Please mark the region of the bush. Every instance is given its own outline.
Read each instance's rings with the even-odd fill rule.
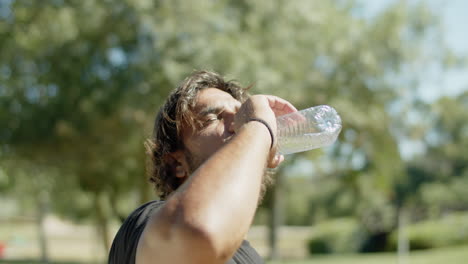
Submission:
[[[449,246],[468,243],[468,213],[455,213],[457,214],[452,214],[439,219],[423,221],[406,227],[409,241],[410,249],[415,250]],[[395,249],[397,246],[398,230],[395,230],[390,237],[390,248]]]
[[[362,235],[360,235],[358,223],[357,221],[351,218],[341,218],[339,219],[334,219],[315,225],[313,235],[309,240],[307,245],[310,254],[347,253],[357,252],[362,242]]]
[[[313,238],[309,240],[308,245],[308,250],[310,254],[327,254],[331,253],[331,249],[328,242],[324,237],[316,237],[318,238]]]

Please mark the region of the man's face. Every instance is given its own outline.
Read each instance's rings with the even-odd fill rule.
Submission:
[[[197,96],[195,103],[194,112],[195,118],[198,122],[194,129],[187,128],[183,133],[185,148],[184,154],[186,163],[189,167],[186,176],[191,174],[205,161],[226,143],[234,136],[234,117],[241,106],[240,102],[233,98],[230,94],[215,88],[208,88],[200,91]],[[267,188],[273,183],[272,172],[266,172],[263,176],[259,200],[259,203],[261,203]]]
[[[206,160],[228,141],[229,141],[234,134],[234,127],[233,125],[234,117],[241,105],[241,103],[235,99],[228,93],[215,88],[208,88],[199,91],[195,101],[194,114],[196,122],[194,129],[187,129],[184,132],[184,142],[186,149],[186,154],[190,167],[190,174],[195,170]]]

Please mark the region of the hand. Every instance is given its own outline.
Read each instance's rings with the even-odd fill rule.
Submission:
[[[276,117],[293,112],[298,111],[292,104],[285,100],[276,96],[268,95],[255,95],[250,97],[247,101],[243,103],[236,115],[234,121],[234,130],[237,132],[242,126],[253,118],[258,118],[263,120],[268,123],[272,131],[275,142],[273,142],[273,147],[270,151],[267,166],[269,168],[276,168],[284,159],[284,155],[276,155],[277,149],[277,130]]]

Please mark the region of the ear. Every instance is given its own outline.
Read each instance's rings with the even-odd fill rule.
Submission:
[[[183,179],[189,176],[189,168],[186,156],[185,155],[184,151],[180,150],[177,150],[177,151],[169,153],[165,158],[168,163],[172,165],[173,174],[178,178]]]

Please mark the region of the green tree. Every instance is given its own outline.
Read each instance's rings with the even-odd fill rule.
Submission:
[[[59,170],[62,177],[54,178],[50,192],[54,208],[63,214],[78,219],[92,216],[99,225],[106,243],[106,222],[113,217],[123,218],[136,203],[149,199],[144,173],[143,140],[149,133],[156,108],[170,91],[185,75],[198,68],[213,69],[248,84],[254,83],[254,92],[277,94],[289,100],[300,108],[321,104],[333,105],[343,117],[343,130],[338,143],[329,150],[335,159],[328,166],[317,162],[315,173],[335,176],[337,199],[346,193],[354,203],[329,215],[355,212],[372,232],[389,229],[387,221],[380,221],[392,214],[392,185],[406,173],[398,151],[396,127],[402,132],[407,123],[398,121],[405,110],[389,112],[396,105],[408,106],[413,103],[400,100],[403,95],[411,94],[417,77],[411,69],[426,62],[424,43],[428,42],[427,35],[438,35],[435,17],[422,5],[410,5],[401,0],[376,16],[367,20],[361,15],[362,3],[355,1],[230,1],[143,1],[133,0],[111,1],[59,1],[51,0],[37,1],[15,0],[1,7],[11,10],[0,19],[0,123],[1,162],[9,160],[38,164],[40,159],[46,159],[46,167]],[[316,151],[290,157],[317,160]],[[432,60],[441,64],[446,53],[444,48]],[[80,197],[82,202],[74,205],[68,192]],[[432,42],[431,46],[442,47],[439,42]],[[132,193],[140,197],[132,201]]]
[[[410,163],[408,167],[408,178],[402,184],[400,190],[400,197],[409,197],[414,207],[419,207],[419,210],[415,210],[416,218],[427,217],[438,217],[445,213],[453,211],[468,209],[468,201],[464,193],[464,189],[468,183],[468,161],[467,156],[468,138],[467,127],[468,115],[466,111],[468,104],[468,92],[465,92],[454,98],[444,97],[435,102],[431,108],[431,119],[434,125],[428,132],[424,138],[427,149],[424,156],[420,156]]]
[[[25,166],[42,167],[46,170],[59,169],[61,177],[48,177],[54,185],[46,190],[55,196],[51,199],[54,208],[68,216],[95,217],[103,235],[103,241],[108,241],[106,222],[114,216],[124,217],[133,205],[128,205],[123,211],[118,209],[121,200],[128,198],[130,190],[139,190],[140,201],[148,200],[148,187],[146,186],[143,140],[146,129],[142,124],[148,120],[141,108],[142,98],[146,98],[145,105],[158,104],[158,94],[164,90],[153,90],[150,96],[148,86],[158,86],[166,81],[160,76],[152,76],[153,71],[158,71],[159,59],[157,54],[148,53],[151,36],[144,31],[135,1],[121,1],[117,3],[106,1],[33,1],[17,0],[1,5],[7,12],[0,22],[0,67],[1,71],[0,104],[0,122],[2,126],[0,136],[2,163],[8,160],[20,171]],[[69,193],[93,197],[92,202],[75,204],[75,197]],[[15,176],[19,174],[30,179],[35,173],[24,174],[12,172]],[[34,184],[25,180],[19,184]],[[106,206],[113,210],[105,210]]]

